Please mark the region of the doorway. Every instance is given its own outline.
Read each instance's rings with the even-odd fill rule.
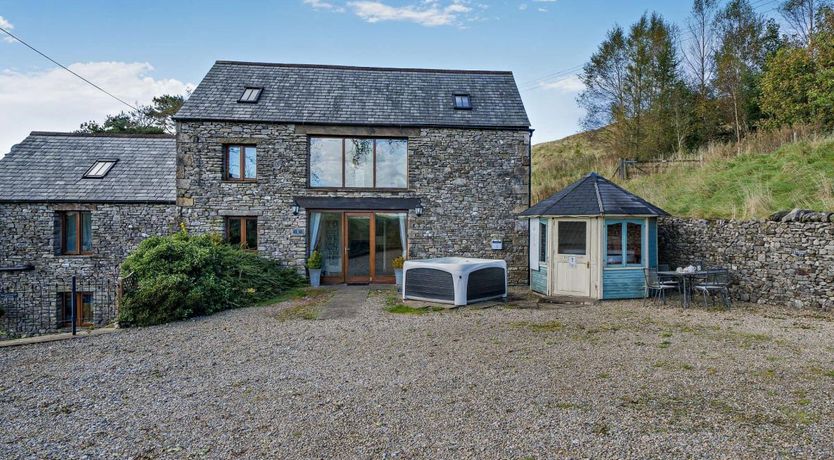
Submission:
[[[555,263],[556,272],[555,281],[555,293],[563,295],[581,296],[585,297],[590,296],[591,272],[588,250],[590,246],[589,220],[563,220],[554,220],[556,225]]]
[[[407,213],[403,211],[338,211],[317,210],[309,212],[309,227],[308,253],[315,249],[322,255],[322,282],[326,284],[341,284],[393,283],[395,279],[393,265],[394,258],[405,255],[406,243]]]

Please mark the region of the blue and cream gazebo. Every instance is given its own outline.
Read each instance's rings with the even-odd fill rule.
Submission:
[[[644,269],[658,265],[657,217],[668,216],[666,212],[595,173],[590,173],[557,193],[545,199],[523,212],[519,217],[529,219],[530,237],[530,283],[533,291],[550,296],[578,296],[596,299],[625,299],[646,297]]]

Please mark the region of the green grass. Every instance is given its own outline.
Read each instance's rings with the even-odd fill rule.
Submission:
[[[786,145],[773,152],[765,152],[744,154],[730,158],[720,158],[705,162],[702,167],[690,166],[672,168],[664,172],[627,181],[624,186],[674,215],[704,218],[734,218],[739,219],[762,218],[777,211],[795,208],[822,210],[834,209],[834,139],[829,138],[821,141],[811,142],[806,141]]]
[[[788,143],[776,148],[778,133],[771,135],[765,133],[745,144],[741,154],[736,154],[734,145],[726,145],[704,150],[704,162],[675,165],[655,174],[638,177],[621,183],[624,187],[677,216],[715,219],[719,218],[752,219],[763,218],[777,211],[799,208],[819,210],[834,210],[834,137]],[[533,145],[533,201],[537,202],[591,171],[596,171],[608,178],[612,177],[617,164],[617,155],[606,150],[599,133],[582,133],[561,140]]]
[[[513,327],[526,328],[534,332],[554,332],[561,331],[564,326],[561,322],[557,321],[547,321],[549,322],[536,323],[524,322],[520,322],[512,323]]]
[[[393,314],[418,315],[426,314],[436,312],[444,311],[445,307],[437,306],[411,307],[400,302],[400,297],[393,295],[389,295],[386,299],[386,305],[383,310]]]

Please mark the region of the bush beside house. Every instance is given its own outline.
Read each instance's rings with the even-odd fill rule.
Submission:
[[[144,240],[122,265],[122,272],[134,278],[134,288],[125,290],[123,301],[119,313],[119,324],[142,326],[157,324],[213,313],[227,309],[249,306],[275,298],[289,289],[303,285],[304,279],[293,270],[282,267],[275,261],[260,257],[256,254],[223,243],[219,236],[210,234],[191,236],[184,229],[172,235],[163,237],[155,236]]]

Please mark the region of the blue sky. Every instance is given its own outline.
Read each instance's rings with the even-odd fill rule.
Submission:
[[[513,70],[535,131],[534,143],[554,139],[578,132],[581,113],[574,100],[580,88],[573,73],[552,74],[584,64],[613,23],[628,25],[646,11],[656,10],[672,21],[684,22],[690,2],[571,0],[539,1],[391,0],[362,1],[340,0],[290,0],[278,2],[238,1],[155,1],[127,2],[101,1],[0,1],[0,24],[11,25],[13,33],[129,102],[147,103],[154,94],[182,91],[188,85],[197,83],[216,59],[379,66]],[[0,153],[32,130],[71,130],[87,119],[101,119],[105,113],[121,110],[119,104],[85,86],[23,46],[0,39]]]

